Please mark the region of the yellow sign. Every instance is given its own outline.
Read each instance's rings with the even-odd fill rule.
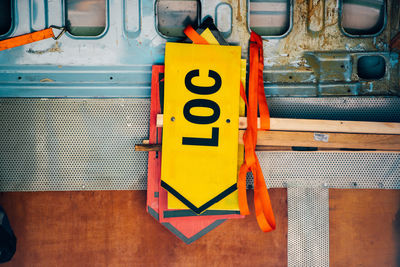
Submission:
[[[202,213],[205,209],[239,210],[236,190],[237,176],[238,138],[239,97],[241,73],[241,48],[236,46],[200,45],[188,44],[166,43],[165,72],[164,115],[161,178],[161,184],[169,192],[168,209],[183,209],[182,203],[197,213]]]

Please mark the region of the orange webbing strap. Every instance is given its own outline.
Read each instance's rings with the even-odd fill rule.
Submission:
[[[249,102],[247,102],[246,93],[243,84],[240,82],[240,94],[246,104],[247,108],[248,127],[243,137],[245,149],[245,161],[240,168],[238,177],[238,195],[240,211],[242,215],[246,215],[250,214],[247,203],[246,184],[246,175],[249,170],[253,173],[254,181],[254,201],[257,221],[261,229],[265,232],[274,230],[276,224],[268,192],[266,187],[265,182],[260,165],[255,153],[255,149],[257,140],[257,121],[258,113],[257,106],[260,110],[261,124],[261,129],[265,130],[269,130],[270,121],[268,108],[265,95],[263,81],[263,54],[262,41],[259,36],[252,33],[250,41],[250,60],[249,95]],[[184,32],[195,44],[208,44],[208,42],[202,37],[189,25]]]
[[[261,126],[260,129],[265,130],[269,130],[270,122],[269,117],[269,113],[264,90],[263,79],[263,50],[261,37],[252,31],[250,41],[250,56],[249,89],[247,111],[247,129],[243,136],[245,148],[245,161],[242,165],[239,171],[238,185],[239,203],[240,210],[242,215],[249,214],[246,191],[246,175],[249,170],[253,173],[254,181],[254,202],[257,221],[261,229],[265,232],[275,230],[276,224],[269,196],[261,168],[259,162],[255,153],[255,149],[257,140],[257,126],[258,108],[260,113]]]
[[[190,39],[191,39],[194,44],[209,44],[202,36],[195,31],[191,25],[190,25],[186,27],[184,31],[185,35]]]
[[[46,29],[27,34],[3,40],[0,41],[0,51],[15,47],[20,46],[38,41],[50,38],[55,38],[52,28],[48,28]]]
[[[270,117],[269,110],[267,104],[266,97],[264,89],[264,85],[263,74],[264,64],[263,45],[261,37],[254,33],[251,36],[250,42],[256,42],[252,45],[255,46],[252,51],[256,54],[258,49],[258,88],[257,92],[258,96],[258,102],[260,117],[261,124],[260,129],[263,130],[270,130]]]

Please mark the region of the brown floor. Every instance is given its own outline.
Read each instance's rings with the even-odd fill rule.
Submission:
[[[0,203],[6,210],[18,239],[17,252],[12,261],[3,266],[198,266],[287,266],[287,202],[285,189],[271,189],[270,193],[277,219],[278,228],[275,232],[265,234],[259,231],[254,215],[245,219],[228,221],[190,245],[186,245],[158,223],[145,212],[145,191],[53,192],[19,193],[0,193]],[[335,190],[330,190],[330,266],[400,266],[400,242],[400,190]]]
[[[231,220],[224,223],[191,245],[186,245],[145,212],[146,191],[107,191],[85,192],[46,192],[24,193],[0,193],[0,203],[7,212],[18,240],[16,253],[12,261],[3,266],[146,266],[230,266],[234,265],[251,266],[287,266],[287,195],[285,189],[271,189],[270,193],[277,220],[278,229],[271,233],[261,233],[253,215],[241,220]]]
[[[337,267],[367,266],[376,267],[383,267],[400,266],[400,190],[330,190],[330,266]]]

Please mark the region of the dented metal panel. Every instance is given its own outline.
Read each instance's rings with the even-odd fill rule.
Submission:
[[[51,25],[66,26],[70,31],[58,41],[48,40],[0,52],[0,97],[148,97],[150,89],[150,68],[152,64],[163,62],[163,54],[166,41],[177,41],[181,38],[183,28],[188,24],[196,24],[206,16],[211,16],[229,43],[242,45],[243,57],[247,56],[248,41],[250,28],[264,35],[264,75],[266,94],[272,96],[394,96],[400,95],[398,51],[391,51],[388,44],[399,31],[399,2],[395,0],[354,1],[350,0],[216,0],[156,0],[152,1],[132,0],[51,0],[11,0],[11,30],[1,35],[2,39],[45,28]],[[371,60],[362,60],[360,65],[360,57],[382,57],[384,64],[378,59],[378,75],[366,76],[358,71],[376,67]]]

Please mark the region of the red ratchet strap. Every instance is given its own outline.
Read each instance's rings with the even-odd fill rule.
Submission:
[[[53,26],[50,26],[52,27],[46,29],[27,34],[3,40],[0,41],[0,51],[20,46],[35,42],[46,39],[51,38],[55,39],[56,40],[60,38],[62,34],[66,31],[65,28]],[[53,31],[53,30],[53,29],[57,29],[61,30],[61,32],[56,38]]]
[[[246,93],[242,83],[240,83],[240,94],[247,106],[247,129],[243,137],[245,149],[245,160],[239,171],[238,180],[238,192],[239,204],[241,215],[246,215],[250,214],[247,201],[246,184],[246,175],[249,170],[253,173],[254,181],[254,197],[255,209],[257,221],[262,231],[267,232],[274,230],[276,228],[276,224],[269,196],[263,175],[255,150],[257,139],[257,118],[259,109],[261,125],[260,130],[270,130],[270,117],[265,94],[263,80],[263,74],[264,64],[262,40],[260,36],[252,32],[250,39],[250,59],[249,88],[249,98],[247,103]],[[208,44],[208,42],[201,36],[189,25],[184,31],[188,38],[192,40],[194,44]]]
[[[276,227],[276,223],[269,196],[261,168],[257,157],[255,151],[257,140],[257,119],[259,110],[261,125],[260,130],[269,130],[270,126],[270,118],[264,90],[263,79],[263,51],[262,40],[260,36],[252,31],[250,39],[250,53],[249,58],[250,62],[249,81],[249,89],[247,111],[247,128],[244,134],[243,138],[245,149],[245,161],[242,165],[239,171],[238,185],[239,203],[240,210],[242,215],[246,215],[250,214],[247,201],[246,188],[246,175],[249,170],[253,173],[254,181],[254,202],[257,221],[262,231],[267,232],[274,230]]]

